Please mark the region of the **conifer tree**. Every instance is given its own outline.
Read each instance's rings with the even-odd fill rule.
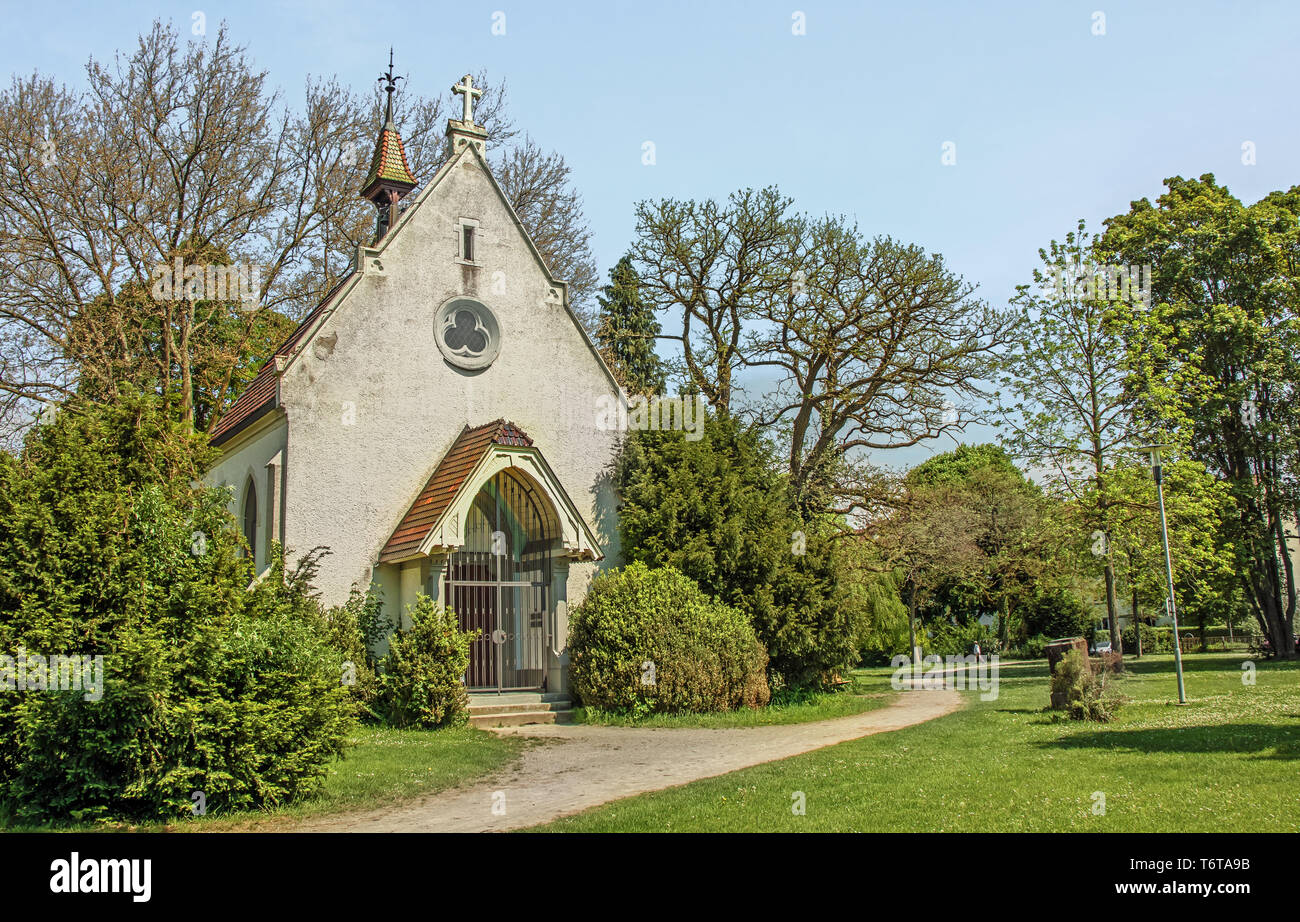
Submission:
[[[603,293],[598,299],[600,305],[596,336],[600,349],[627,391],[634,394],[658,395],[663,393],[667,382],[664,367],[653,347],[661,328],[651,309],[643,300],[640,293],[640,281],[629,254],[623,256],[609,274],[610,283],[603,288]]]

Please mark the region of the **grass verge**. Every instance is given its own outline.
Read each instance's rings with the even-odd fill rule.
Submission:
[[[275,809],[222,814],[218,804],[208,803],[209,815],[166,824],[112,824],[29,827],[9,826],[4,831],[252,831],[291,827],[294,820],[384,807],[450,788],[496,771],[517,759],[526,741],[466,727],[433,731],[399,730],[362,725],[352,735],[354,743],[344,759],[330,763],[321,791],[309,800]]]

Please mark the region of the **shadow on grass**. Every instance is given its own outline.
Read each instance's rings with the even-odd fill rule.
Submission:
[[[1183,655],[1183,672],[1240,671],[1240,664],[1248,658],[1244,654],[1224,653],[1192,653]],[[1172,654],[1150,654],[1140,659],[1129,656],[1127,650],[1124,660],[1125,671],[1141,675],[1174,672],[1174,662]],[[1270,666],[1272,661],[1256,661],[1257,668]]]
[[[1300,728],[1265,724],[1223,724],[1165,728],[1137,729],[1103,729],[1069,734],[1053,741],[1038,743],[1039,748],[1058,749],[1124,749],[1147,753],[1258,753],[1257,758],[1291,760],[1300,759]]]

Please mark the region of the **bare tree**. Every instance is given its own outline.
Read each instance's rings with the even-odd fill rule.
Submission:
[[[908,611],[911,650],[916,650],[917,611],[943,582],[978,574],[985,558],[979,542],[982,525],[979,515],[971,509],[960,487],[948,484],[914,485],[899,477],[895,482],[892,495],[875,494],[869,503],[864,503],[862,535],[872,541],[875,551],[871,556],[880,572],[896,572],[901,578],[901,592]]]
[[[505,192],[551,270],[568,283],[571,302],[587,330],[595,330],[595,319],[593,299],[597,284],[597,270],[590,246],[590,234],[582,207],[582,200],[571,182],[570,169],[561,154],[543,150],[526,135],[522,142],[506,148],[494,164],[494,171]]]
[[[157,24],[130,56],[110,68],[92,61],[87,69],[89,89],[80,99],[46,79],[17,80],[1,102],[0,159],[6,164],[0,182],[0,326],[11,360],[0,383],[13,410],[22,398],[66,396],[85,372],[107,385],[118,368],[95,367],[94,358],[74,350],[71,333],[77,319],[121,318],[119,299],[130,284],[146,285],[157,265],[213,253],[262,267],[259,301],[264,308],[300,296],[295,278],[300,245],[318,220],[317,209],[284,210],[295,182],[310,183],[314,176],[299,155],[309,139],[295,136],[289,117],[276,111],[277,96],[264,92],[265,75],[252,71],[223,29],[212,42],[180,50],[175,32]],[[165,376],[179,375],[183,417],[191,419],[188,345],[205,321],[192,298],[161,307]],[[99,338],[108,339],[121,331],[103,330]],[[89,318],[93,304],[108,308]]]
[[[789,284],[783,273],[786,253],[791,244],[788,211],[791,201],[772,187],[759,190],[748,189],[732,194],[725,203],[671,200],[639,203],[636,210],[636,243],[634,249],[643,297],[657,309],[681,319],[664,337],[680,343],[683,376],[690,387],[699,391],[716,411],[730,412],[735,385],[735,373],[744,363],[743,347],[746,327],[758,305]]]
[[[843,218],[813,220],[789,214],[791,201],[773,188],[735,192],[725,203],[666,200],[638,204],[636,254],[643,295],[660,311],[680,319],[665,336],[681,347],[680,377],[718,410],[731,411],[741,369],[774,369],[780,373],[776,388],[754,407],[759,423],[784,427],[796,502],[821,508],[836,479],[854,478],[860,450],[904,447],[965,426],[992,366],[992,355],[1006,340],[1012,320],[973,297],[973,287],[947,270],[940,256],[884,238],[867,241]],[[845,489],[842,513],[853,511],[852,489]]]
[[[790,470],[796,496],[803,496],[814,482],[856,451],[902,448],[964,427],[971,419],[995,350],[1005,342],[1011,326],[1009,316],[973,298],[973,287],[946,269],[942,257],[886,238],[863,240],[856,227],[839,218],[794,221],[791,246],[782,273],[787,283],[759,302],[745,352],[749,367],[778,369],[782,376],[777,387],[761,404],[760,418],[765,424],[786,423]],[[848,513],[853,504],[851,499],[840,510]]]

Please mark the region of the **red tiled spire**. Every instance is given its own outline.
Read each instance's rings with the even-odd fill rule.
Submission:
[[[389,111],[386,116],[386,122],[379,135],[369,172],[361,193],[362,197],[374,200],[377,192],[385,186],[397,188],[403,193],[415,187],[416,181],[410,169],[400,134],[392,120],[390,95]]]
[[[417,183],[407,160],[402,140],[393,119],[392,108],[393,95],[396,90],[396,81],[404,78],[392,74],[392,53],[391,48],[388,72],[380,76],[380,81],[386,83],[385,90],[387,96],[385,119],[378,138],[371,165],[360,195],[375,203],[380,212],[379,236],[383,235],[396,217],[395,205],[401,197],[415,187]]]

